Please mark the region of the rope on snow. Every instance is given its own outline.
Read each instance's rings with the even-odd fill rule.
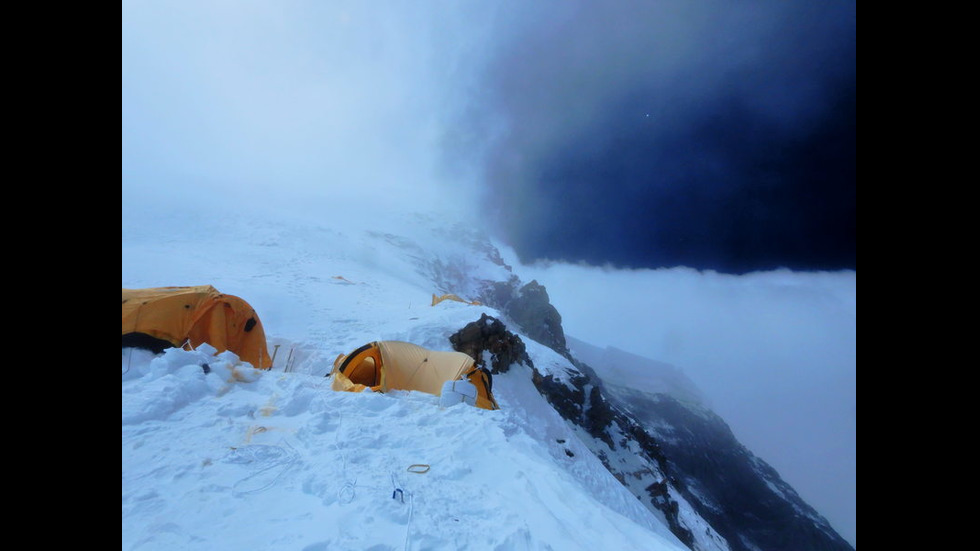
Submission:
[[[286,450],[288,454],[288,459],[278,461],[260,470],[241,479],[235,483],[232,489],[233,495],[237,496],[258,493],[266,490],[274,486],[297,460],[298,452],[287,442],[283,440],[284,444],[292,451]],[[281,471],[269,482],[257,488],[249,490],[239,490],[238,487],[242,484],[271,470],[282,465],[284,465]],[[275,446],[281,449],[285,449],[280,446]]]

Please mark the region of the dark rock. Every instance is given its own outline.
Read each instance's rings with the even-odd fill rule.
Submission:
[[[518,325],[522,334],[564,355],[568,355],[567,346],[559,312],[551,303],[546,288],[535,280],[522,286],[520,280],[514,276],[507,282],[493,282],[481,294],[484,303],[501,311]]]
[[[638,430],[632,435],[644,448],[659,456],[670,474],[672,484],[717,533],[724,537],[733,551],[754,551],[758,549],[777,551],[811,550],[820,551],[852,551],[852,547],[769,466],[740,443],[723,420],[709,410],[693,404],[686,404],[666,394],[649,395],[635,391],[630,398],[631,408],[640,413],[636,420],[658,428],[654,437]],[[667,486],[655,485],[645,488],[657,508]],[[649,441],[642,441],[643,434],[649,436]]]
[[[584,386],[585,378],[573,378],[571,387],[557,380],[551,375],[542,375],[535,369],[532,374],[532,381],[536,388],[564,419],[568,420],[578,425],[582,425],[582,414],[584,410],[585,398]]]
[[[473,358],[478,366],[488,369],[493,374],[507,372],[512,364],[517,363],[526,365],[533,368],[533,364],[520,337],[510,332],[502,322],[484,313],[480,319],[467,325],[449,337],[450,342],[455,350],[466,354]],[[484,352],[489,352],[491,366],[485,366]]]

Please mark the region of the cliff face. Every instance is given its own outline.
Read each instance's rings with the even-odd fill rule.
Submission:
[[[514,363],[528,366],[534,385],[613,475],[666,524],[681,541],[694,551],[841,551],[854,549],[770,467],[738,442],[725,422],[705,405],[699,389],[675,367],[617,350],[601,350],[565,335],[560,314],[550,301],[546,288],[537,281],[523,282],[484,236],[459,228],[437,234],[445,249],[436,254],[412,244],[399,244],[437,291],[459,293],[495,309],[501,319],[484,314],[449,338],[453,348],[466,352],[493,373],[506,372]],[[548,348],[555,353],[555,366],[533,366],[522,337]],[[639,365],[645,374],[642,388],[622,383]],[[617,374],[616,365],[632,368]]]
[[[633,417],[658,444],[666,461],[666,467],[682,496],[728,543],[732,550],[751,551],[758,549],[777,551],[786,550],[844,551],[854,549],[766,463],[737,441],[727,424],[717,415],[702,406],[689,402],[683,402],[667,394],[651,394],[620,386],[606,385],[613,402],[629,409]]]
[[[481,297],[485,303],[503,312],[519,326],[521,332],[530,338],[562,354],[567,354],[567,345],[559,312],[551,303],[545,287],[535,280],[523,285],[515,275],[506,282],[492,282],[483,289]]]
[[[520,333],[548,347],[569,361],[568,377],[557,378],[531,366],[534,385],[574,428],[615,477],[632,491],[646,506],[664,518],[673,533],[692,550],[773,551],[845,551],[854,549],[765,462],[739,443],[725,422],[701,402],[699,390],[677,370],[665,364],[645,366],[653,381],[647,381],[642,390],[622,384],[622,378],[603,381],[589,364],[576,357],[570,347],[583,350],[583,355],[601,361],[585,343],[564,336],[560,315],[550,302],[545,288],[535,281],[525,285],[513,276],[506,282],[496,282],[485,286],[480,298],[506,315]],[[617,361],[653,362],[618,351]],[[508,352],[509,361],[523,362],[518,355]],[[494,321],[499,335],[503,322]],[[524,347],[511,344],[507,350]]]
[[[678,501],[680,495],[664,469],[667,464],[657,442],[627,415],[615,408],[605,396],[599,379],[588,366],[566,355],[562,376],[536,368],[526,353],[524,344],[520,337],[507,329],[503,322],[484,314],[449,337],[454,349],[468,354],[493,373],[506,372],[515,362],[530,367],[532,381],[536,388],[576,431],[582,440],[620,482],[631,489],[644,504],[663,518],[673,533],[689,548],[699,551],[714,551],[728,549],[721,538],[685,504]]]

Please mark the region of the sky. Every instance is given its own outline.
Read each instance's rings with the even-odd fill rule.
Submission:
[[[346,215],[368,221],[392,212],[442,208],[485,228],[513,251],[513,262],[535,269],[562,313],[567,332],[581,339],[675,363],[703,387],[740,438],[771,452],[761,453],[853,542],[856,538],[856,8],[855,2],[619,2],[422,2],[289,1],[127,2],[122,2],[121,65],[122,198],[124,210],[144,199],[217,203],[228,213],[234,202],[289,212],[316,204],[326,216]],[[823,448],[813,442],[812,434],[827,435]]]

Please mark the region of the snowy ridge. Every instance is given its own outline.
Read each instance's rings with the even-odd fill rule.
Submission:
[[[124,212],[123,287],[207,284],[250,301],[261,317],[271,346],[278,345],[273,371],[259,372],[228,353],[214,357],[206,347],[194,352],[171,350],[156,359],[142,351],[122,350],[123,549],[544,549],[686,549],[661,520],[615,479],[533,386],[527,369],[519,365],[494,379],[494,392],[503,409],[491,412],[464,406],[440,408],[437,397],[416,393],[352,394],[332,392],[327,375],[335,357],[374,339],[404,340],[435,349],[449,349],[448,336],[484,313],[501,317],[495,309],[449,301],[430,307],[432,293],[470,291],[448,288],[454,279],[443,269],[443,289],[431,281],[433,267],[450,265],[465,250],[442,238],[437,254],[423,246],[429,229],[415,226],[416,236],[318,225],[305,227],[243,217],[218,217],[190,209],[176,212],[163,226],[149,227]],[[551,350],[528,342],[535,364],[559,374],[571,368]],[[477,259],[469,255],[470,268],[494,274],[510,271],[489,257]],[[416,463],[430,466],[424,475],[406,471]]]
[[[636,392],[596,378],[591,369],[526,336],[508,314],[490,306],[447,300],[432,306],[432,296],[450,292],[472,302],[496,282],[523,283],[487,238],[463,222],[437,214],[375,214],[371,220],[353,211],[328,217],[265,209],[260,213],[222,213],[203,203],[178,206],[150,216],[135,209],[123,212],[123,288],[208,284],[245,299],[258,311],[274,356],[273,370],[258,372],[229,353],[171,350],[157,359],[132,349],[123,349],[123,549],[373,549],[628,549],[726,551],[754,546],[733,524],[727,542],[714,524],[728,516],[697,480],[675,479],[659,446],[688,447],[672,425],[629,401]],[[436,397],[418,393],[350,394],[331,391],[328,376],[335,358],[373,340],[402,340],[436,350],[451,350],[450,336],[485,314],[503,322],[522,339],[531,365],[516,363],[493,379],[500,411],[484,411],[463,405],[441,408]],[[650,364],[663,385],[647,391],[668,391],[688,403],[687,413],[711,421],[713,414],[698,407],[699,391],[672,366]],[[798,496],[775,475],[769,491],[798,500]],[[615,381],[615,370],[598,363],[596,369]],[[420,463],[429,469],[423,474],[407,470]],[[606,351],[612,362],[626,352]]]
[[[494,378],[502,410],[489,412],[464,405],[440,408],[437,397],[421,393],[355,394],[331,392],[328,378],[308,374],[256,371],[227,352],[214,358],[205,347],[193,352],[172,349],[156,359],[140,351],[123,351],[123,549],[593,549],[613,545],[618,549],[684,549],[683,545],[611,476],[540,396],[520,369]],[[426,473],[408,472],[411,465],[427,465]]]

